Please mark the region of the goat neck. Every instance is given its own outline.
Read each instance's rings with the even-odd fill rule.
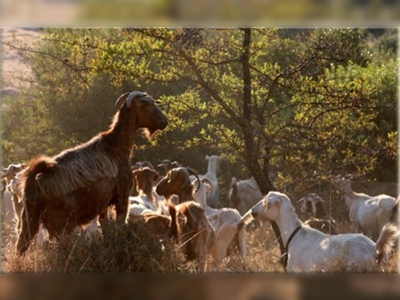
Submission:
[[[356,193],[352,190],[351,186],[351,182],[346,180],[347,181],[342,181],[338,183],[337,184],[337,189],[343,194],[353,198],[356,197]]]
[[[217,179],[217,175],[219,164],[219,157],[215,156],[211,156],[208,161],[207,173],[204,175],[206,176],[214,181],[218,180]]]
[[[327,214],[324,206],[322,202],[317,202],[315,205],[315,213],[314,217],[318,219],[322,219],[327,218]]]
[[[140,128],[146,128],[147,136],[150,137],[155,131],[164,129],[168,123],[168,119],[154,103],[157,102],[147,102],[147,104],[139,104],[140,100],[133,100],[126,105],[118,106],[119,110],[115,115],[109,130],[102,133],[103,137],[113,149],[118,149],[128,153],[128,155],[132,152],[136,131]],[[148,98],[142,96],[141,99],[145,99],[148,100]],[[149,109],[150,106],[153,109]]]
[[[302,224],[302,223],[295,213],[293,207],[291,206],[289,207],[283,207],[280,209],[278,217],[275,222],[276,222],[279,228],[284,245],[286,245],[290,236],[296,228]]]
[[[113,122],[110,127],[110,129],[103,134],[104,139],[109,140],[112,145],[118,145],[118,148],[130,154],[132,150],[134,142],[134,139],[136,132],[139,128],[136,123],[136,117],[130,116],[127,109],[121,109],[115,116]],[[126,129],[129,128],[129,130]]]
[[[153,193],[153,188],[152,184],[148,183],[142,182],[142,185],[137,190],[140,196],[141,195],[145,195],[150,201],[155,202],[154,200]]]
[[[202,208],[205,209],[208,207],[206,199],[206,191],[207,193],[206,186],[202,183],[200,183],[200,185],[199,189],[195,192],[193,193],[193,197],[196,202],[199,203]]]
[[[345,201],[347,206],[350,207],[358,200],[360,199],[359,196],[359,194],[353,191],[351,187],[351,182],[347,180],[346,181],[338,183],[337,186],[338,191],[343,194],[344,198]]]

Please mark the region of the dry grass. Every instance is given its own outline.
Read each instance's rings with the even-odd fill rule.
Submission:
[[[103,236],[94,236],[90,238],[75,233],[64,237],[58,242],[48,242],[41,246],[33,244],[24,257],[18,257],[10,246],[7,246],[4,252],[3,271],[13,273],[17,272],[42,273],[52,272],[57,273],[104,273],[108,272],[119,273],[145,272],[152,273],[194,273],[196,268],[196,262],[187,262],[177,246],[171,242],[158,240],[149,235],[141,223],[131,224],[125,227],[112,222],[103,228]],[[235,250],[224,261],[220,270],[225,273],[284,273],[284,269],[280,264],[280,251],[272,230],[268,225],[248,232],[247,238],[248,252],[248,258],[244,261]],[[389,273],[398,273],[398,253],[396,249],[392,255],[385,269]],[[339,223],[338,228],[341,233],[354,232],[354,225],[349,223]]]
[[[23,257],[18,257],[10,246],[4,252],[3,272],[36,272],[45,273],[49,272],[64,273],[72,273],[109,272],[117,273],[136,272],[165,273],[180,272],[185,258],[179,251],[175,251],[175,246],[169,241],[161,241],[148,234],[146,229],[141,223],[122,225],[110,221],[103,229],[103,237],[99,235],[87,236],[76,233],[65,235],[57,242],[48,242],[40,246],[33,244]]]

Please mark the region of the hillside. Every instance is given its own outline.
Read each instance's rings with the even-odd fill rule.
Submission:
[[[3,84],[1,90],[4,94],[16,92],[23,86],[29,86],[33,79],[30,68],[23,56],[16,50],[12,50],[8,46],[3,44],[1,48],[2,79]],[[25,28],[4,28],[2,31],[2,43],[10,43],[16,46],[23,47],[32,47],[39,40],[41,31],[42,30]]]

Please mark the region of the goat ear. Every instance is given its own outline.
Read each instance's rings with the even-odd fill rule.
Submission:
[[[275,205],[276,205],[280,206],[281,202],[281,201],[280,197],[276,196],[277,195],[273,195],[269,197],[267,195],[265,203],[266,209],[270,209]]]
[[[202,178],[201,181],[202,183],[206,183],[211,186],[212,186],[211,182],[206,178]]]
[[[175,181],[179,176],[179,171],[174,169],[173,169],[169,171],[167,175],[168,179],[168,182]]]
[[[155,181],[160,177],[159,173],[155,172],[157,173],[154,173],[153,181]]]

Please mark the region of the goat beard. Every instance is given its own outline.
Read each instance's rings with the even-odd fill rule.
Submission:
[[[153,131],[147,128],[144,128],[142,132],[143,132],[143,133],[147,139],[151,140],[153,136],[153,133],[156,131]]]

